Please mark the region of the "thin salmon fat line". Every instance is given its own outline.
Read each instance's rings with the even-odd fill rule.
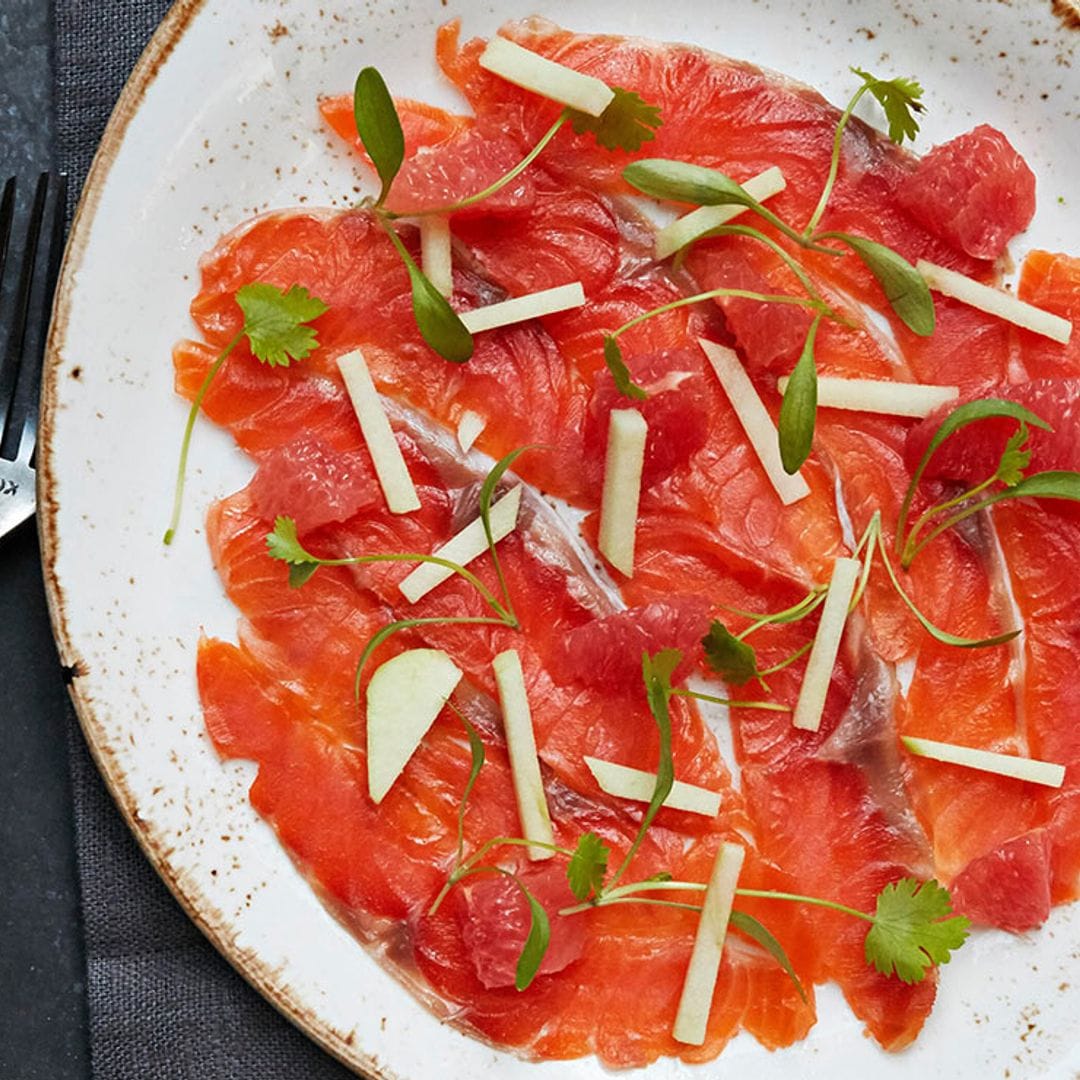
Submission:
[[[1034,213],[1034,177],[1004,135],[984,125],[918,157],[899,146],[917,135],[923,87],[853,69],[855,91],[843,112],[787,79],[691,47],[577,34],[534,18],[462,44],[454,22],[438,31],[437,61],[473,109],[465,117],[392,96],[378,70],[363,68],[351,95],[320,102],[323,120],[373,165],[380,191],[348,212],[277,210],[239,226],[206,255],[192,314],[202,337],[175,347],[176,390],[191,402],[168,540],[179,523],[186,455],[199,413],[227,429],[258,466],[248,487],[213,504],[206,527],[216,567],[241,617],[238,642],[201,641],[197,673],[208,732],[221,755],[258,763],[250,797],[329,909],[407,986],[477,1038],[535,1060],[593,1055],[614,1068],[711,1059],[742,1029],[771,1049],[801,1040],[816,1022],[815,986],[832,980],[881,1047],[898,1051],[916,1038],[934,1002],[940,970],[974,924],[1029,931],[1080,891],[1080,741],[1071,730],[1073,653],[1062,637],[1076,588],[1080,487],[1074,432],[1080,392],[1080,259],[1034,252],[1025,260],[1015,300],[996,287],[995,261]],[[645,194],[683,216],[657,228],[625,196]],[[882,108],[889,138],[852,117],[867,94]]]

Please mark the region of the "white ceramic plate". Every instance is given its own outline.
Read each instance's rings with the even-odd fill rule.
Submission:
[[[327,914],[246,800],[251,767],[219,762],[203,731],[193,671],[199,634],[234,637],[236,613],[224,598],[199,523],[209,500],[245,484],[251,467],[222,432],[202,423],[195,441],[183,529],[170,550],[161,545],[185,406],[172,395],[171,345],[190,331],[185,309],[197,286],[197,258],[220,234],[264,208],[342,204],[355,182],[356,164],[321,127],[314,103],[320,93],[347,90],[360,66],[376,62],[406,95],[455,105],[433,62],[434,29],[443,19],[463,14],[465,35],[490,34],[505,19],[532,13],[533,1],[400,0],[179,0],[154,39],[117,108],[86,190],[65,265],[51,341],[40,464],[40,518],[55,628],[64,661],[81,665],[72,690],[88,739],[125,816],[163,877],[213,942],[265,995],[338,1058],[383,1077],[591,1078],[606,1075],[594,1059],[536,1066],[489,1048],[436,1021]],[[1046,3],[812,0],[804,3],[695,0],[674,5],[644,0],[549,0],[540,13],[578,29],[691,41],[788,73],[841,102],[851,90],[847,64],[920,75],[929,92],[922,147],[986,120],[1008,132],[1039,176],[1040,208],[1032,231],[1017,243],[1080,251],[1080,218],[1075,179],[1080,173],[1078,33],[1065,28]],[[944,971],[938,1004],[916,1046],[898,1057],[877,1050],[831,987],[820,993],[820,1021],[804,1044],[770,1055],[745,1035],[724,1050],[723,1065],[771,1077],[1075,1075],[1080,1068],[1080,910],[1056,910],[1046,928],[1027,939],[981,932]],[[650,1078],[716,1074],[717,1065],[696,1069],[668,1060],[647,1071]]]

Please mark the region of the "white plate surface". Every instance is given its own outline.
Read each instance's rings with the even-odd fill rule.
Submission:
[[[220,763],[204,733],[194,678],[195,647],[201,632],[233,639],[237,617],[213,572],[200,522],[209,501],[246,483],[251,467],[224,433],[202,423],[195,439],[183,529],[171,549],[160,544],[185,406],[172,394],[171,346],[192,331],[185,310],[197,286],[197,258],[227,229],[268,207],[345,205],[358,175],[357,165],[321,126],[314,104],[319,93],[347,91],[362,64],[380,65],[399,93],[453,106],[460,103],[438,76],[433,60],[434,29],[452,15],[464,16],[464,36],[492,33],[503,20],[534,12],[528,0],[449,0],[180,0],[158,33],[121,101],[92,174],[69,249],[51,339],[40,468],[41,524],[56,631],[65,663],[82,665],[73,689],[82,724],[119,804],[156,866],[193,917],[231,961],[278,1006],[345,1062],[385,1077],[591,1078],[607,1075],[594,1059],[538,1065],[521,1062],[438,1023],[327,914],[246,800],[251,766]],[[812,0],[802,3],[714,0],[661,4],[648,0],[550,0],[539,13],[577,29],[691,41],[788,73],[841,102],[851,90],[848,64],[920,76],[929,93],[922,148],[985,120],[1004,129],[1039,177],[1040,208],[1032,230],[1013,245],[1017,255],[1036,245],[1080,252],[1080,54],[1080,33],[1066,28],[1046,3]],[[804,1044],[772,1055],[741,1035],[723,1053],[724,1066],[749,1068],[757,1078],[1080,1076],[1080,909],[1056,910],[1046,928],[1027,938],[980,932],[944,971],[938,1004],[916,1046],[897,1057],[884,1054],[861,1031],[833,988],[821,988],[820,1021]],[[715,1075],[717,1065],[697,1069],[667,1060],[647,1070],[650,1079]]]

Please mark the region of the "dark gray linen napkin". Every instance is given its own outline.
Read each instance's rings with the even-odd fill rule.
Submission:
[[[216,952],[183,913],[141,853],[113,805],[72,716],[70,757],[75,807],[77,851],[85,928],[88,1003],[93,1080],[341,1080],[352,1075],[311,1043],[246,984]],[[72,199],[79,191],[113,105],[136,58],[170,5],[164,0],[53,0],[55,43],[55,115],[58,165],[71,176]]]

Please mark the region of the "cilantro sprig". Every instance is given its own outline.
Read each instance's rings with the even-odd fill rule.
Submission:
[[[866,71],[852,66],[852,71],[863,79],[864,87],[859,91],[867,90],[879,101],[886,115],[889,138],[899,145],[906,139],[913,141],[920,129],[916,116],[926,110],[921,100],[924,91],[918,81],[912,78],[896,77],[887,80],[878,78]]]
[[[838,912],[871,924],[864,942],[865,961],[881,973],[911,984],[923,981],[931,967],[947,963],[968,937],[970,919],[953,911],[950,893],[934,879],[923,881],[908,876],[886,884],[877,895],[873,914],[830,899],[781,891],[738,887],[735,896],[763,900],[789,902]],[[645,880],[608,889],[600,897],[562,909],[558,914],[566,916],[613,904],[642,903],[700,911],[700,905],[655,898],[654,893],[705,892],[706,883],[674,880]],[[764,946],[789,974],[802,994],[806,994],[781,944],[760,922],[744,914],[736,922],[737,927]]]
[[[607,873],[610,854],[610,849],[594,832],[587,832],[580,837],[576,848],[567,866],[567,877],[573,895],[580,901],[584,901],[592,894],[601,895]]]
[[[706,664],[727,683],[741,686],[755,679],[768,691],[767,677],[792,665],[811,650],[814,641],[808,641],[778,662],[766,668],[759,667],[756,650],[746,640],[751,634],[770,626],[794,623],[807,618],[826,601],[830,585],[813,587],[801,600],[778,612],[764,614],[728,607],[730,613],[752,621],[736,635],[719,619],[714,619],[707,634],[702,640]],[[968,649],[994,647],[1013,640],[1021,631],[1016,629],[979,639],[960,636],[939,627],[925,615],[905,589],[889,555],[883,536],[881,511],[875,511],[855,547],[854,557],[862,556],[862,570],[849,606],[849,612],[854,611],[862,600],[876,559],[880,559],[891,586],[927,633],[944,644]],[[786,710],[786,706],[761,701],[735,702],[698,693],[676,690],[677,695],[681,693],[735,707]],[[1015,440],[1011,440],[1003,457],[1006,469],[1023,456],[1011,446]],[[1076,475],[1077,497],[1080,498],[1080,475]]]
[[[188,456],[194,427],[206,395],[219,369],[246,336],[253,356],[269,366],[289,366],[292,362],[306,359],[318,344],[317,332],[309,324],[327,311],[329,306],[296,283],[286,290],[267,283],[255,282],[240,287],[234,297],[244,316],[243,325],[215,358],[192,402],[183,435],[177,471],[171,517],[163,538],[165,545],[171,544],[179,524],[182,508]]]
[[[620,336],[644,322],[665,313],[719,298],[736,298],[757,301],[761,303],[796,306],[814,311],[820,317],[831,310],[820,297],[801,297],[782,294],[767,294],[749,290],[725,287],[710,290],[675,300],[638,315],[615,330],[605,333],[603,351],[605,363],[613,377],[617,388],[624,396],[637,400],[645,400],[648,396],[646,390],[634,382],[618,342]]]
[[[592,133],[600,147],[613,151],[620,150],[630,152],[637,152],[644,143],[653,140],[656,135],[656,129],[662,125],[660,109],[643,100],[637,93],[616,86],[611,88],[615,96],[598,118],[568,107],[562,115],[570,122],[575,134]]]
[[[682,658],[682,652],[677,649],[665,649],[652,656],[645,652],[642,657],[642,671],[647,701],[658,731],[659,743],[659,757],[654,790],[636,835],[625,857],[611,879],[612,887],[616,884],[629,867],[641,845],[648,830],[664,802],[668,797],[674,783],[674,770],[671,721],[669,704],[672,693],[671,679]]]
[[[967,938],[970,921],[965,915],[953,915],[950,894],[934,879],[922,883],[911,878],[904,878],[884,887],[878,895],[872,926],[865,940],[865,952],[868,963],[885,976],[894,975],[907,984],[922,982],[931,966],[948,962],[953,951],[959,949]]]
[[[813,235],[826,209],[838,176],[844,133],[857,105],[868,92],[877,99],[885,111],[889,126],[889,138],[899,145],[907,138],[913,140],[919,129],[914,115],[925,110],[921,100],[923,89],[914,79],[897,78],[886,80],[880,79],[861,69],[852,67],[851,71],[863,81],[849,100],[836,126],[829,172],[817,205],[802,234],[808,238]]]
[[[434,555],[411,552],[393,552],[331,558],[320,557],[309,552],[299,540],[295,520],[287,516],[277,516],[273,531],[266,536],[267,551],[272,558],[287,563],[290,569],[289,584],[292,588],[302,587],[320,567],[335,567],[389,562],[430,563],[451,571],[472,585],[499,618],[510,621],[511,615],[479,577],[467,568],[455,562]]]

